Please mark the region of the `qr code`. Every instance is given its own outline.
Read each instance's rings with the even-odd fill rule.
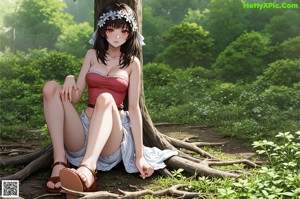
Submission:
[[[2,183],[2,197],[19,197],[19,180],[3,180]]]

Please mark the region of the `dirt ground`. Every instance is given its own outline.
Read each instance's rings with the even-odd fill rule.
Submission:
[[[200,141],[207,142],[227,142],[227,144],[219,147],[220,151],[231,157],[236,158],[236,157],[249,159],[256,154],[250,149],[249,144],[237,139],[222,136],[212,131],[211,129],[202,127],[194,127],[178,125],[161,125],[156,128],[161,132],[173,138],[183,139],[187,137],[198,137]],[[145,189],[151,185],[151,180],[160,174],[155,173],[150,179],[143,180],[136,174],[130,174],[126,173],[122,164],[121,163],[109,172],[98,172],[97,177],[97,189],[103,191],[108,191],[118,193],[118,189],[129,191],[136,191],[137,189]],[[42,195],[46,194],[44,187],[49,176],[50,176],[51,172],[50,168],[37,172],[20,183],[20,196],[27,199],[32,199]],[[36,135],[36,139],[24,140],[17,144],[25,144],[35,149],[40,148],[40,137]],[[64,199],[66,195],[60,194],[54,195],[42,198],[53,199],[55,198],[60,199]],[[4,176],[8,174],[1,168],[0,176]],[[5,158],[2,154],[0,158]],[[4,152],[2,148],[0,152]]]

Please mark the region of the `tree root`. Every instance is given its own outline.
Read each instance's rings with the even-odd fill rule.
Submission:
[[[15,157],[8,159],[1,160],[0,163],[1,166],[16,165],[16,163],[22,164],[29,161],[26,159],[28,158],[30,159],[37,158],[33,160],[26,166],[23,169],[12,175],[1,177],[0,180],[20,180],[21,183],[24,180],[29,176],[40,169],[45,167],[50,166],[53,161],[52,156],[52,145],[44,149],[33,153],[32,154],[28,154],[17,157]]]
[[[208,142],[194,142],[191,140],[195,139],[199,139],[198,137],[192,136],[190,137],[188,137],[182,140],[182,141],[190,143],[191,142],[193,142],[196,146],[200,147],[201,146],[223,146],[229,143],[227,142],[218,142],[214,143]]]
[[[18,165],[27,164],[38,158],[43,154],[46,152],[52,151],[52,145],[49,146],[43,149],[41,149],[31,153],[23,155],[20,155],[15,157],[3,159],[0,160],[0,167],[11,166]]]
[[[210,154],[200,148],[194,143],[189,143],[173,138],[166,136],[165,135],[165,139],[171,143],[174,147],[179,148],[183,148],[197,153],[204,157],[208,157],[212,159],[218,160],[219,159]]]

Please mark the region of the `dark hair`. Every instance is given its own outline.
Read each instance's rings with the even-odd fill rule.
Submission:
[[[122,17],[121,19],[109,20],[105,21],[105,23],[102,27],[98,27],[97,35],[95,40],[94,49],[96,50],[96,54],[98,62],[102,61],[102,63],[106,64],[107,58],[108,42],[106,38],[106,31],[107,27],[120,28],[128,28],[129,34],[127,40],[121,47],[121,55],[119,63],[122,69],[128,67],[133,60],[133,56],[135,56],[138,54],[139,44],[137,37],[137,32],[133,30],[129,23],[126,19]],[[115,3],[110,3],[105,6],[101,11],[99,15],[98,19],[105,13],[112,11],[118,11],[122,10],[128,13],[136,18],[134,11],[127,5],[123,3],[119,3],[113,2]]]

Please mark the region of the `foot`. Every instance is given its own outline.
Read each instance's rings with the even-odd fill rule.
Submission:
[[[59,179],[59,174],[60,170],[64,168],[69,167],[65,162],[67,162],[68,161],[61,162],[63,161],[58,161],[54,163],[53,163],[51,167],[52,168],[52,172],[51,176],[46,185],[46,188],[51,191],[52,190],[58,190],[58,192],[61,190],[59,190],[61,187],[61,183]]]
[[[97,190],[96,177],[96,172],[88,167],[87,165],[81,164],[77,170],[73,169],[62,169],[60,172],[60,179],[62,183],[62,187],[75,191],[84,192],[93,192]]]
[[[75,171],[82,180],[84,182],[85,182],[86,187],[88,188],[93,184],[96,179],[95,178],[95,174],[89,169],[87,169],[91,167],[86,168],[88,167],[85,166],[81,166],[76,170]]]

